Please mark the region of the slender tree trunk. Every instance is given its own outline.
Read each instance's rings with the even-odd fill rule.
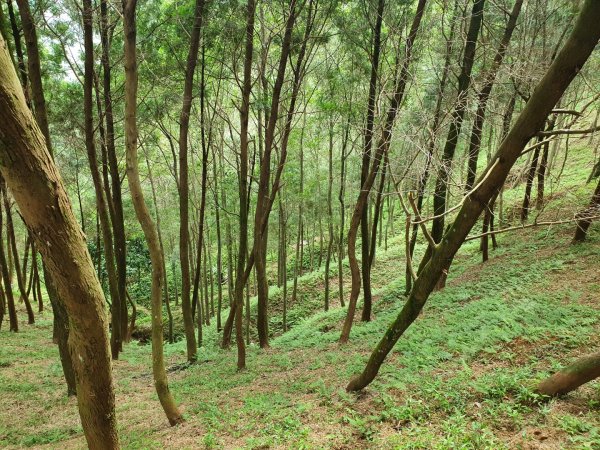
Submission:
[[[161,257],[163,269],[163,276],[164,288],[163,292],[164,296],[164,302],[166,307],[168,319],[169,343],[174,343],[173,326],[173,317],[171,309],[168,285],[167,268],[166,264],[164,247],[162,235],[161,220],[156,192],[156,188],[148,156],[146,153],[146,165],[148,173],[148,178],[150,182],[153,202],[155,209],[156,226],[159,242],[162,257]],[[177,296],[177,290],[175,287],[176,294]],[[173,271],[173,275],[175,279],[175,275]]]
[[[533,186],[534,179],[538,164],[540,151],[540,147],[535,147],[533,155],[527,174],[526,184],[524,197],[521,210],[521,221],[524,222],[527,220],[530,208],[531,194]],[[538,138],[540,140],[544,138]]]
[[[189,119],[192,104],[195,68],[197,64],[203,16],[204,0],[196,0],[193,25],[187,59],[186,72],[183,95],[183,104],[180,116],[179,141],[179,170],[180,174],[179,181],[180,207],[180,238],[179,243],[181,272],[182,276],[181,301],[187,345],[187,359],[191,362],[195,361],[197,356],[197,345],[195,335],[190,296],[191,291],[190,274],[189,214],[189,183],[188,150]]]
[[[85,59],[84,90],[85,142],[91,174],[95,190],[97,210],[100,221],[104,246],[105,266],[107,271],[111,301],[112,323],[111,350],[113,359],[117,359],[122,347],[120,308],[117,276],[115,264],[112,234],[107,201],[101,176],[98,168],[94,134],[93,111],[93,88],[94,66],[93,21],[91,0],[84,0],[84,37]]]
[[[362,373],[351,380],[346,389],[350,391],[357,391],[367,386],[376,376],[383,362],[398,340],[416,319],[434,288],[442,272],[449,264],[469,233],[487,203],[503,184],[510,170],[520,155],[528,141],[539,132],[551,111],[588,58],[600,39],[600,28],[595,26],[600,20],[600,3],[594,0],[588,0],[583,4],[579,17],[571,35],[558,55],[534,91],[513,127],[504,140],[482,176],[478,188],[466,198],[452,225],[445,234],[443,239],[434,249],[431,257],[419,275],[404,306],[372,353]]]
[[[11,278],[10,277],[6,255],[4,248],[4,241],[2,237],[3,226],[2,223],[2,218],[3,214],[1,204],[0,206],[0,270],[2,273],[2,277],[4,285],[10,324],[10,331],[15,332],[19,331],[18,317],[16,311],[16,307],[13,294]],[[0,180],[0,190],[4,193],[5,185],[4,180]]]
[[[340,224],[338,248],[338,281],[339,299],[341,307],[345,307],[344,297],[343,276],[344,243],[345,227],[345,193],[346,171],[346,150],[349,139],[350,125],[350,119],[347,121],[341,150],[340,161],[341,165],[340,174],[340,186],[338,195],[338,199],[340,204]]]
[[[464,49],[460,74],[458,80],[458,89],[455,106],[452,112],[450,126],[443,151],[441,164],[438,172],[434,194],[434,215],[437,217],[433,220],[431,234],[434,241],[440,243],[444,230],[446,203],[452,163],[460,134],[467,105],[467,100],[479,33],[483,19],[484,0],[475,0],[472,7],[471,16]],[[449,267],[445,267],[437,288],[441,288],[445,285],[445,281]],[[421,264],[421,268],[429,257],[431,250],[428,251]]]
[[[162,257],[157,230],[146,205],[141,185],[138,165],[137,148],[138,133],[136,116],[137,110],[137,93],[138,77],[136,55],[136,0],[124,0],[123,9],[124,33],[125,96],[125,125],[127,178],[134,208],[147,242],[150,254],[152,269],[151,303],[152,307],[152,356],[154,383],[161,404],[170,424],[175,425],[182,422],[183,418],[176,405],[168,386],[167,374],[165,368],[163,350],[162,297],[163,270]]]
[[[330,118],[329,129],[329,141],[328,164],[328,179],[327,202],[328,228],[328,243],[325,264],[324,278],[325,288],[325,311],[329,311],[330,301],[330,288],[329,284],[330,272],[330,265],[333,248],[334,235],[332,202],[333,180],[333,151],[334,143],[333,139],[334,131],[334,122],[333,118]]]
[[[484,84],[478,95],[478,104],[470,139],[468,153],[468,171],[466,185],[466,193],[472,189],[476,174],[479,153],[488,100],[492,90],[498,70],[501,65],[505,55],[519,16],[522,6],[523,0],[516,0],[508,19],[507,25],[491,66],[486,75]]]
[[[217,160],[213,146],[212,150],[213,158],[213,181],[214,185],[213,189],[214,195],[215,215],[217,242],[217,253],[216,257],[217,271],[217,313],[216,317],[217,323],[217,330],[219,333],[222,329],[221,310],[222,312],[222,287],[223,283],[222,274],[222,247],[221,228],[220,213],[219,192],[219,188],[217,172]]]
[[[128,331],[128,314],[126,296],[127,270],[126,242],[121,185],[121,180],[115,143],[114,118],[112,102],[111,73],[110,51],[111,45],[111,26],[109,22],[108,4],[107,0],[100,0],[100,33],[102,48],[103,87],[104,115],[106,127],[106,147],[111,178],[110,190],[108,185],[104,187],[111,193],[113,215],[112,221],[119,301],[120,310],[119,317],[121,329],[120,338],[127,343],[131,337]]]
[[[381,162],[387,153],[391,141],[394,122],[404,96],[412,54],[412,49],[423,15],[427,0],[419,0],[416,11],[406,43],[406,54],[400,71],[395,81],[394,94],[387,111],[385,123],[382,135],[378,143],[374,159],[367,178],[362,186],[351,220],[348,236],[348,256],[353,280],[347,315],[343,327],[339,342],[343,344],[348,341],[352,325],[360,287],[360,274],[355,254],[355,247],[359,222],[361,221],[362,211],[367,208],[367,199],[376,177]],[[367,311],[370,317],[370,308]]]
[[[23,273],[21,271],[20,263],[16,244],[16,240],[10,204],[6,187],[3,187],[2,192],[3,202],[6,210],[7,234],[7,240],[8,244],[12,250],[13,257],[16,276],[21,299],[24,303],[26,308],[28,319],[28,324],[32,324],[35,323],[35,319],[33,309],[30,301],[28,297]]]
[[[245,34],[245,47],[242,94],[242,102],[240,110],[240,156],[239,179],[239,240],[236,275],[234,292],[235,323],[237,351],[237,370],[243,370],[246,366],[246,354],[243,331],[244,287],[244,270],[246,263],[248,248],[248,204],[247,200],[248,192],[248,130],[250,106],[250,100],[252,85],[252,69],[254,30],[256,4],[255,0],[247,0],[247,18]]]
[[[351,222],[348,237],[348,253],[352,277],[351,297],[349,303],[348,315],[344,329],[348,328],[347,332],[349,336],[351,321],[347,326],[351,311],[353,321],[356,299],[361,287],[361,275],[353,248],[355,248],[356,232],[352,229],[360,224],[361,244],[361,262],[363,293],[363,319],[367,314],[370,320],[372,297],[370,282],[369,247],[369,232],[368,213],[369,205],[367,192],[362,206],[357,199],[357,206],[359,210],[359,217]],[[373,31],[373,50],[370,79],[362,161],[359,200],[362,195],[362,191],[369,176],[371,161],[371,154],[373,143],[373,135],[378,76],[381,47],[381,32],[385,0],[378,0],[375,22],[375,27]],[[348,337],[344,337],[341,341],[346,341]],[[343,331],[343,336],[347,333]]]

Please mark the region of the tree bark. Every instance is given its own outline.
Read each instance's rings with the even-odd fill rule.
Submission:
[[[478,95],[478,103],[469,143],[468,156],[468,171],[466,185],[466,193],[471,190],[476,176],[478,157],[481,144],[481,140],[487,107],[487,103],[493,87],[497,74],[505,55],[518,19],[522,6],[523,0],[516,0],[511,13],[510,13],[506,27],[499,46],[494,57],[492,64],[487,73],[484,84]]]
[[[577,223],[574,237],[572,242],[582,242],[586,239],[588,230],[592,222],[592,221],[589,217],[596,212],[600,211],[600,177],[598,183],[594,192],[588,208],[586,210],[579,213],[580,218]]]
[[[578,359],[569,366],[546,379],[537,386],[536,391],[537,393],[547,397],[553,397],[565,395],[586,383],[596,378],[600,377],[600,353],[596,353]]]
[[[126,296],[127,271],[126,258],[126,242],[121,185],[121,180],[115,144],[114,117],[112,99],[110,51],[112,41],[111,36],[111,28],[109,21],[108,4],[107,0],[100,0],[100,33],[102,48],[103,87],[104,115],[106,127],[105,145],[107,152],[109,169],[111,177],[111,184],[104,187],[110,194],[113,214],[111,218],[112,222],[114,242],[114,251],[116,266],[120,312],[118,313],[121,329],[120,336],[123,342],[128,342],[131,337],[127,329],[128,321],[128,314]]]
[[[11,63],[4,40],[0,40],[0,169],[20,209],[24,219],[42,255],[67,311],[71,325],[69,339],[70,350],[76,375],[79,411],[88,446],[93,449],[119,448],[114,407],[114,389],[112,380],[106,317],[104,310],[104,296],[94,270],[80,226],[75,218],[61,178],[53,162],[44,136],[27,107],[23,93]]]
[[[460,74],[458,80],[458,89],[456,103],[452,112],[450,126],[442,157],[441,165],[437,177],[434,195],[434,215],[440,216],[433,220],[431,235],[436,243],[440,242],[444,229],[447,191],[452,162],[458,142],[467,105],[468,90],[471,82],[471,73],[474,62],[478,36],[483,19],[484,0],[474,0],[469,27],[466,40]]]
[[[117,359],[122,348],[121,337],[121,331],[120,308],[117,275],[115,264],[112,233],[107,201],[101,176],[98,167],[94,133],[93,112],[93,88],[94,66],[93,21],[91,0],[83,0],[84,47],[85,52],[84,87],[84,114],[85,142],[91,174],[95,190],[97,210],[102,230],[105,260],[105,266],[107,271],[113,317],[112,322],[111,349],[113,359]]]
[[[351,272],[351,296],[349,302],[348,315],[345,325],[343,335],[349,335],[351,324],[348,320],[353,320],[356,303],[361,287],[361,276],[356,258],[354,250],[357,232],[353,229],[360,225],[361,243],[361,262],[363,293],[363,318],[370,319],[370,314],[372,299],[370,280],[369,247],[368,196],[370,189],[363,196],[363,190],[369,176],[371,161],[371,155],[373,143],[373,135],[379,66],[379,62],[381,50],[381,32],[385,0],[378,0],[376,15],[376,23],[373,32],[373,49],[365,129],[364,144],[362,159],[359,200],[363,197],[362,205],[357,201],[359,216],[351,221],[348,236],[348,256]],[[347,341],[348,337],[342,337],[340,341]],[[350,318],[350,311],[353,316]]]
[[[28,319],[28,324],[36,323],[32,306],[28,296],[23,274],[21,270],[19,258],[16,244],[16,240],[10,204],[6,187],[3,187],[2,192],[3,202],[6,210],[7,234],[7,242],[12,251],[18,287],[21,299],[24,303],[26,308]]]

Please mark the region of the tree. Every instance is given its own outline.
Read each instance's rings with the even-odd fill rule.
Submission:
[[[368,176],[362,184],[360,194],[354,209],[348,233],[348,257],[350,261],[355,253],[355,244],[358,225],[361,220],[362,211],[366,206],[368,196],[376,177],[380,165],[388,151],[391,141],[394,123],[404,95],[408,78],[414,43],[424,12],[427,0],[419,0],[409,33],[406,40],[405,56],[401,68],[398,72],[394,87],[394,93],[387,111],[385,123],[381,137],[377,145],[377,149]],[[353,287],[348,305],[348,310],[339,342],[344,343],[348,341],[353,321],[358,293],[357,288]],[[350,264],[353,280],[358,280],[358,288],[360,288],[360,275],[356,261]],[[397,65],[401,59],[397,58]]]
[[[111,373],[107,320],[104,310],[104,296],[93,266],[81,229],[74,215],[61,178],[46,146],[45,138],[28,108],[4,40],[0,37],[0,170],[18,205],[25,221],[43,257],[67,312],[71,326],[69,344],[71,353],[78,356],[72,360],[76,376],[78,406],[85,435],[90,448],[119,448],[114,405],[114,388]]]
[[[419,274],[404,306],[373,351],[362,373],[351,380],[347,387],[347,391],[355,391],[366,387],[376,376],[383,362],[397,341],[418,316],[443,271],[450,263],[488,202],[502,186],[510,170],[520,155],[528,141],[539,132],[548,116],[590,55],[600,38],[600,29],[594,26],[600,19],[600,3],[593,0],[587,0],[584,4],[570,36],[560,52],[539,83],[515,123],[485,170],[476,183],[476,188],[465,197],[456,217],[438,244],[430,243],[432,247],[431,256]]]
[[[138,81],[136,39],[136,0],[125,0],[123,6],[124,40],[125,92],[125,122],[127,177],[135,212],[142,229],[149,248],[152,267],[151,303],[152,309],[152,360],[154,383],[161,404],[170,424],[175,425],[182,422],[183,418],[176,405],[173,397],[169,389],[164,361],[163,348],[163,333],[162,304],[163,262],[158,233],[146,204],[141,186],[137,157],[138,133],[136,116],[137,112],[137,97]]]
[[[194,18],[187,61],[183,97],[183,104],[180,116],[179,139],[179,168],[180,176],[179,180],[180,210],[180,239],[179,243],[182,278],[181,301],[187,345],[187,359],[192,362],[196,360],[197,344],[195,337],[190,295],[191,288],[189,240],[189,194],[188,141],[190,110],[191,111],[195,69],[197,64],[200,38],[203,16],[204,0],[196,0],[194,12]]]

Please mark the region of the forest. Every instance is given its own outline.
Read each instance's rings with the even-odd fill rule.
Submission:
[[[600,93],[600,0],[1,0],[0,5],[0,400],[0,447],[80,449],[600,449]]]

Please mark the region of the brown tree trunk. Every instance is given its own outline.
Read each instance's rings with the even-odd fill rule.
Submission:
[[[473,6],[463,54],[461,70],[458,80],[458,89],[455,106],[452,112],[450,126],[442,157],[441,165],[438,172],[434,195],[434,215],[439,217],[433,220],[431,235],[436,243],[440,242],[444,229],[447,192],[453,157],[457,146],[467,105],[468,92],[471,81],[471,73],[474,62],[478,36],[483,19],[484,0],[475,0]]]
[[[196,0],[194,12],[194,18],[187,59],[186,72],[183,95],[183,104],[180,116],[179,141],[179,169],[180,173],[179,182],[180,206],[180,236],[179,243],[181,271],[182,275],[181,302],[187,346],[187,359],[191,362],[195,361],[197,356],[197,345],[194,328],[190,295],[191,291],[189,228],[189,183],[188,150],[189,119],[192,104],[195,68],[197,64],[203,16],[204,0]]]
[[[248,190],[248,130],[250,107],[250,98],[252,86],[252,69],[254,30],[256,4],[255,0],[247,0],[247,18],[245,33],[245,48],[242,93],[242,102],[240,110],[240,155],[239,178],[239,241],[233,306],[235,317],[236,340],[237,348],[237,370],[243,370],[246,366],[246,354],[243,331],[244,285],[244,270],[246,263],[248,244],[248,204],[247,200]]]
[[[348,256],[353,281],[348,306],[348,310],[339,341],[342,345],[348,341],[354,317],[360,286],[360,274],[355,254],[355,247],[359,222],[361,221],[363,209],[367,209],[367,198],[377,175],[380,163],[387,153],[391,141],[394,122],[404,96],[412,54],[413,44],[420,26],[427,0],[419,0],[414,18],[406,42],[406,54],[395,83],[394,94],[387,112],[385,124],[381,137],[377,145],[377,149],[368,177],[362,185],[360,193],[352,215],[348,236]],[[366,311],[370,314],[370,309]]]
[[[6,210],[7,232],[7,241],[12,251],[16,276],[21,299],[24,303],[26,308],[28,319],[28,324],[36,323],[32,306],[27,294],[26,286],[24,280],[24,276],[21,270],[19,258],[16,244],[16,240],[13,221],[12,218],[11,208],[6,188],[5,185],[2,189],[3,202]]]
[[[125,97],[125,120],[126,162],[128,183],[136,215],[144,233],[149,249],[152,267],[151,305],[152,315],[152,359],[154,383],[161,404],[170,424],[175,425],[182,422],[183,418],[177,407],[169,388],[164,361],[163,344],[162,302],[163,262],[157,231],[146,204],[141,186],[138,164],[137,149],[137,141],[138,135],[136,115],[137,111],[137,91],[138,79],[136,55],[136,0],[124,0],[123,9],[124,33]]]
[[[114,241],[114,251],[116,266],[120,312],[117,313],[121,328],[120,337],[124,342],[128,342],[131,337],[127,329],[128,321],[128,314],[126,296],[127,271],[126,262],[126,242],[123,207],[121,188],[121,179],[115,145],[115,137],[112,98],[110,50],[112,41],[111,37],[112,31],[109,19],[108,4],[107,0],[100,0],[100,33],[102,48],[103,87],[104,115],[106,127],[105,145],[106,147],[111,178],[110,188],[108,184],[104,187],[110,194],[112,210],[112,225]],[[113,327],[118,325],[118,321],[113,321]]]
[[[573,242],[583,242],[586,238],[588,230],[592,222],[589,216],[597,215],[598,212],[600,212],[600,176],[599,181],[593,194],[589,206],[586,210],[579,213],[579,219],[576,226],[575,236],[574,234]]]
[[[369,176],[373,143],[373,135],[379,66],[379,62],[381,50],[381,32],[385,0],[378,0],[376,14],[375,27],[373,31],[373,49],[364,139],[364,146],[362,155],[361,178],[360,182],[361,190],[356,205],[358,216],[351,220],[348,236],[348,256],[351,272],[351,293],[346,321],[340,342],[347,341],[354,316],[357,300],[361,287],[361,274],[358,268],[358,263],[354,249],[356,244],[357,233],[355,229],[360,225],[361,245],[361,262],[363,297],[363,318],[370,319],[372,299],[370,280],[369,247],[369,231],[368,212],[369,204],[368,197],[370,186],[363,196],[363,190]],[[377,160],[373,165],[379,164]]]
[[[84,97],[85,141],[90,169],[95,190],[97,210],[102,230],[106,270],[107,270],[113,317],[112,322],[111,349],[113,359],[118,359],[118,355],[122,348],[121,333],[120,308],[117,275],[116,271],[111,227],[107,201],[101,176],[98,167],[94,133],[93,112],[93,88],[94,66],[93,21],[91,0],[84,0],[83,5],[85,62],[84,85]]]
[[[28,3],[24,1],[19,3],[20,12],[23,24],[23,28],[28,55],[29,77],[34,97],[33,102],[35,106],[34,115],[44,137],[47,148],[52,158],[53,153],[50,135],[41,75],[39,52],[35,24]],[[44,262],[42,262],[47,294],[54,311],[54,329],[57,333],[57,341],[67,388],[68,395],[74,395],[76,390],[74,372],[68,347],[69,325],[66,310],[51,279],[51,273],[47,270]],[[28,96],[26,91],[25,96],[27,101]]]
[[[383,362],[398,340],[410,325],[415,321],[435,286],[444,268],[448,266],[480,215],[484,207],[504,182],[510,170],[520,155],[528,141],[539,132],[551,111],[586,61],[600,38],[600,28],[595,26],[600,20],[600,3],[594,0],[587,0],[582,7],[579,17],[571,35],[543,78],[539,83],[511,130],[503,141],[484,174],[477,189],[466,198],[452,225],[445,234],[442,241],[433,249],[431,257],[416,280],[404,306],[381,340],[374,349],[362,373],[351,380],[346,389],[350,391],[357,391],[367,386],[376,376]]]
[[[600,377],[600,353],[596,353],[578,359],[569,366],[546,379],[537,386],[536,391],[539,394],[548,397],[562,396],[576,389],[582,385],[596,378]]]
[[[66,191],[46,145],[45,138],[28,109],[4,42],[0,40],[0,169],[21,211],[25,222],[43,256],[65,306],[71,324],[69,344],[71,354],[78,356],[73,361],[77,383],[78,403],[82,424],[88,445],[92,449],[119,448],[114,405],[114,397],[103,292],[93,269],[92,262],[81,229],[74,216]]]
[[[4,289],[9,317],[10,331],[15,332],[19,332],[18,319],[12,288],[12,284],[8,268],[8,265],[2,235],[3,230],[2,219],[3,214],[2,209],[2,205],[0,205],[0,270],[2,274],[2,278],[4,285]],[[0,181],[0,190],[3,192],[5,188],[5,184],[3,178]]]
[[[516,0],[508,19],[507,25],[491,66],[488,71],[486,76],[484,85],[478,95],[478,103],[469,143],[468,156],[468,171],[466,185],[466,192],[471,191],[476,176],[478,157],[481,144],[481,140],[487,107],[487,103],[493,87],[498,70],[503,60],[517,22],[522,6],[523,0]]]

